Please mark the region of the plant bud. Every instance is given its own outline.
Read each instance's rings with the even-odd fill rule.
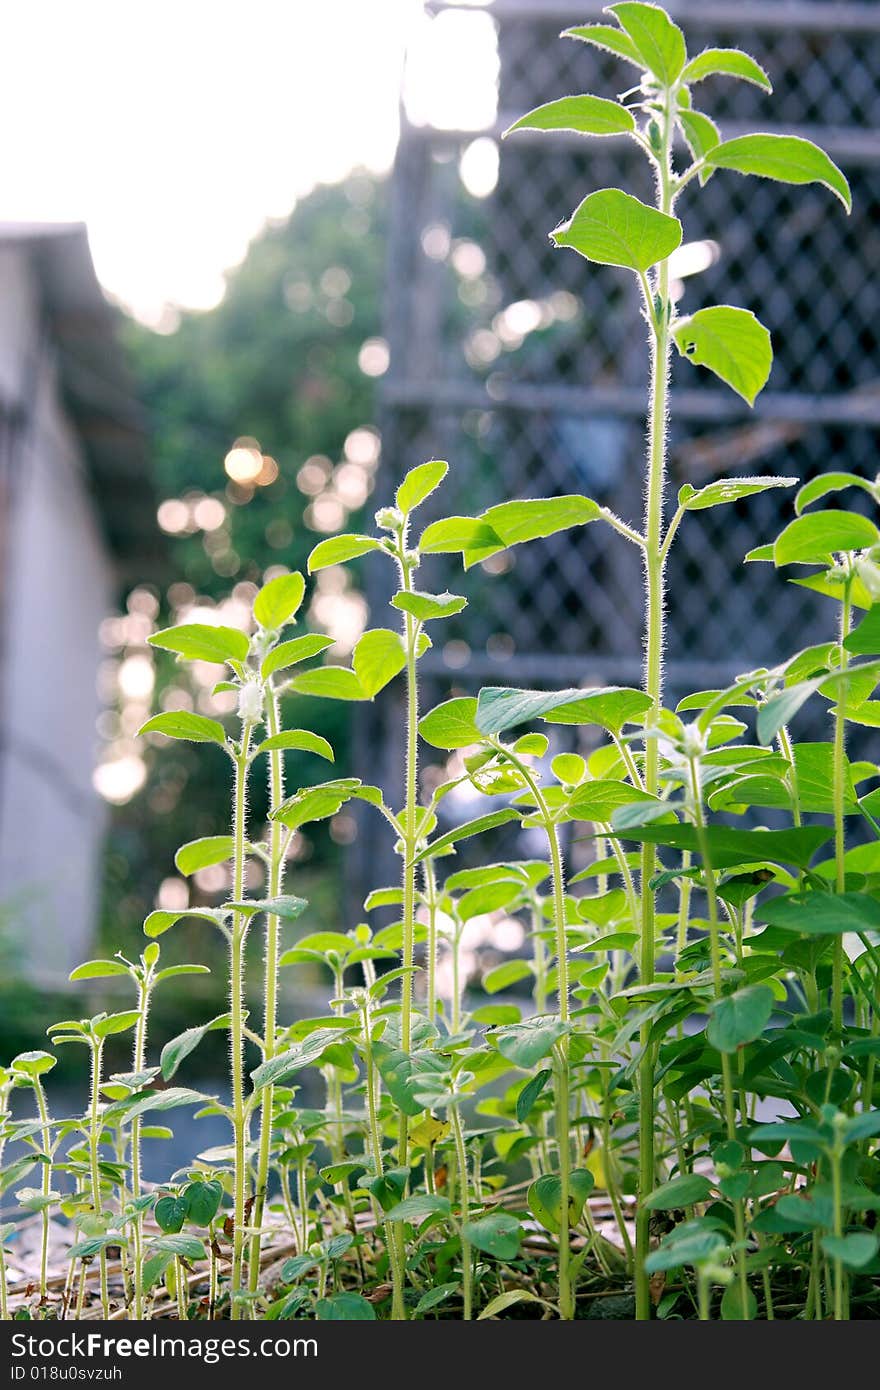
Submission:
[[[682,751],[687,758],[700,758],[706,751],[705,737],[695,722],[684,727],[681,741]]]
[[[263,710],[263,693],[261,687],[253,680],[240,687],[238,703],[238,714],[243,723],[254,723],[260,720]]]
[[[378,510],[375,515],[376,525],[381,529],[393,532],[399,531],[404,521],[403,513],[396,507],[385,507]]]
[[[355,941],[359,946],[364,946],[368,945],[372,937],[372,933],[370,927],[365,923],[360,923],[354,930],[352,934]]]

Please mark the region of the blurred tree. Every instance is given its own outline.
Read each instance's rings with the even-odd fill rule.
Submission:
[[[302,570],[319,535],[346,527],[368,501],[379,445],[373,421],[375,380],[387,367],[387,349],[379,334],[385,204],[380,180],[358,173],[337,186],[320,187],[300,202],[286,222],[269,226],[251,246],[243,263],[228,275],[225,299],[211,312],[184,313],[175,331],[162,335],[130,321],[126,327],[127,344],[141,397],[150,413],[160,528],[171,537],[154,586],[129,595],[129,612],[151,611],[155,626],[177,620],[195,605],[247,600],[273,566]],[[173,854],[180,842],[226,830],[228,766],[218,751],[179,744],[150,750],[147,784],[113,812],[107,852],[102,935],[107,947],[140,943],[140,926],[164,879],[174,875]],[[339,910],[335,876],[325,872],[337,853],[324,828],[302,846],[299,885],[326,926]],[[365,617],[358,594],[339,592],[340,576],[316,592],[303,618],[336,636],[342,651],[351,646]],[[152,708],[187,703],[216,713],[209,687],[192,687],[171,659],[158,659]],[[301,717],[335,743],[339,769],[347,768],[347,712],[334,702],[313,701]],[[183,926],[168,939],[168,956],[206,959],[206,932],[195,923]],[[327,776],[327,764],[306,755],[288,764],[290,786]],[[253,823],[259,827],[265,804],[257,777],[252,802]],[[125,636],[115,647],[123,660],[133,651]],[[122,707],[123,736],[131,737]]]

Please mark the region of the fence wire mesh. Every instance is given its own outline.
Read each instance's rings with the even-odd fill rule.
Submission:
[[[607,53],[557,37],[563,26],[600,19],[601,5],[499,0],[492,8],[500,62],[497,122],[488,132],[451,131],[404,125],[393,179],[387,310],[391,362],[382,405],[383,459],[376,495],[384,499],[406,468],[430,456],[449,458],[452,470],[437,505],[470,514],[503,498],[583,491],[637,523],[642,505],[647,344],[634,278],[552,248],[547,234],[595,188],[620,186],[650,201],[652,181],[642,154],[630,141],[521,134],[501,144],[498,180],[489,196],[472,197],[462,176],[468,152],[491,162],[501,132],[518,114],[572,91],[615,96],[628,85],[631,70]],[[880,301],[880,5],[774,0],[756,4],[703,0],[667,6],[685,28],[691,53],[708,46],[737,46],[754,53],[772,76],[774,94],[720,77],[701,83],[700,101],[728,138],[753,129],[799,133],[827,148],[850,179],[854,201],[850,218],[822,187],[796,188],[722,172],[679,205],[687,239],[705,270],[681,282],[681,312],[725,301],[756,311],[772,332],[775,360],[770,383],[753,412],[708,373],[679,360],[673,366],[668,507],[682,483],[757,471],[807,478],[830,467],[875,476],[880,410],[877,340]],[[487,683],[541,686],[638,681],[640,673],[641,575],[637,552],[599,523],[496,558],[459,583],[446,561],[434,561],[437,582],[473,596],[425,662],[425,705]],[[791,506],[785,493],[770,493],[688,518],[678,535],[669,570],[667,690],[670,699],[833,635],[831,606],[762,565],[742,565],[744,552],[775,534]],[[392,705],[362,716],[361,753],[386,750],[398,711]],[[375,868],[380,834],[364,822],[359,863]],[[383,752],[385,780],[393,794],[400,784],[392,753]],[[374,616],[386,596],[376,578],[369,594]]]

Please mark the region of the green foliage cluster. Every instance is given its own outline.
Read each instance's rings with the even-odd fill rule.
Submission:
[[[4,1104],[13,1086],[33,1089],[37,1116],[0,1129],[26,1148],[3,1172],[8,1187],[37,1169],[42,1185],[17,1191],[25,1207],[45,1212],[58,1202],[80,1228],[68,1275],[82,1312],[88,1261],[97,1260],[104,1316],[119,1298],[138,1316],[170,1299],[179,1316],[354,1319],[581,1314],[580,1291],[632,1290],[636,1317],[844,1319],[880,1311],[878,1023],[880,865],[879,766],[847,758],[847,725],[877,726],[873,694],[880,679],[880,531],[872,516],[835,505],[852,488],[880,503],[879,484],[837,472],[798,489],[793,521],[748,557],[824,594],[840,613],[838,637],[665,708],[662,683],[666,559],[679,526],[700,524],[692,515],[797,480],[736,477],[682,490],[671,518],[664,509],[667,378],[672,346],[752,401],[770,373],[769,334],[749,312],[711,305],[681,321],[669,297],[668,257],[681,240],[680,194],[728,171],[825,186],[848,207],[847,181],[822,151],[801,138],[761,134],[724,142],[693,96],[710,72],[769,86],[756,62],[736,50],[710,50],[689,60],[681,30],[655,5],[616,3],[613,23],[570,30],[570,37],[610,49],[640,72],[639,85],[621,103],[576,96],[533,111],[515,126],[634,138],[656,171],[656,208],[614,188],[590,193],[553,235],[559,245],[637,276],[652,353],[645,518],[640,528],[579,495],[500,501],[477,514],[419,523],[419,508],[445,480],[447,463],[432,459],[408,471],[371,532],[333,535],[310,551],[308,572],[363,559],[396,575],[388,626],[366,630],[346,665],[321,660],[325,638],[291,634],[307,590],[300,572],[273,577],[254,598],[252,631],[190,622],[153,634],[152,643],[184,660],[223,661],[238,710],[234,731],[201,713],[163,711],[143,731],[199,744],[228,771],[231,810],[225,832],[188,842],[177,853],[179,873],[228,863],[232,888],[220,906],[149,914],[141,960],[89,961],[76,975],[129,977],[137,992],[134,1010],[53,1025],[54,1041],[86,1045],[92,1064],[88,1114],[59,1122],[49,1115],[41,1083],[52,1054],[21,1055],[1,1077]],[[474,565],[498,552],[599,522],[643,552],[646,586],[645,688],[485,689],[422,711],[418,669],[438,629],[465,606],[464,595],[427,588],[422,565]],[[382,817],[401,861],[400,883],[374,889],[363,909],[396,908],[392,925],[311,932],[287,946],[283,938],[306,906],[289,882],[287,848],[302,827],[325,821],[353,800]],[[287,755],[305,750],[334,764],[328,740],[281,717],[305,696],[348,703],[375,700],[396,680],[404,683],[402,806],[342,767],[324,782],[287,786]],[[157,1066],[147,1065],[146,1024],[163,939],[187,915],[214,929],[228,956],[229,1009],[164,1043]],[[200,1154],[155,1191],[144,1188],[138,1155],[148,1116],[180,1104],[228,1119],[232,1143]],[[485,980],[493,1002],[467,1009],[458,965],[467,924],[496,912],[520,918],[529,928],[529,956],[503,961]],[[230,1039],[230,1098],[204,1097],[172,1083],[181,1064],[215,1030]],[[456,848],[506,824],[540,832],[546,857],[455,868]],[[321,1015],[286,1023],[278,1016],[278,971],[320,963],[333,982]],[[795,743],[788,726],[808,702],[826,702],[830,740]],[[255,934],[262,938],[263,1017],[249,1017],[242,996]],[[133,1032],[132,1071],[104,1078],[103,1041],[117,1032]],[[257,769],[269,784],[269,833],[254,841],[247,792]],[[416,771],[421,743],[447,755],[445,778],[423,800]],[[561,830],[571,824],[596,847],[585,870],[566,871]],[[487,801],[484,812],[444,830],[440,819],[459,789]],[[590,755],[554,751],[557,725],[590,730]],[[296,1090],[308,1068],[324,1077],[326,1105],[304,1106]],[[296,1249],[272,1280],[263,1275],[279,1227]],[[613,1243],[597,1230],[591,1198],[603,1191],[618,1233]],[[438,985],[438,961],[452,960],[451,999]],[[121,1251],[119,1292],[108,1278],[109,1249]],[[677,131],[691,153],[681,171],[671,155]],[[248,892],[247,864],[262,865],[261,894]],[[512,1002],[509,989],[528,983],[532,1007]],[[51,1188],[56,1174],[74,1177],[72,1197]]]

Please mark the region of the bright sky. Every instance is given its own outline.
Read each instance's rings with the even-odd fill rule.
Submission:
[[[222,270],[238,263],[266,219],[287,216],[297,198],[318,182],[335,180],[357,165],[383,171],[391,164],[397,136],[399,95],[406,51],[408,108],[416,119],[478,128],[492,119],[492,25],[486,14],[466,13],[427,20],[417,0],[80,0],[18,0],[4,4],[0,32],[4,60],[0,96],[0,127],[5,131],[0,184],[0,221],[86,221],[96,267],[106,288],[148,321],[159,322],[164,304],[209,307],[223,294]]]

